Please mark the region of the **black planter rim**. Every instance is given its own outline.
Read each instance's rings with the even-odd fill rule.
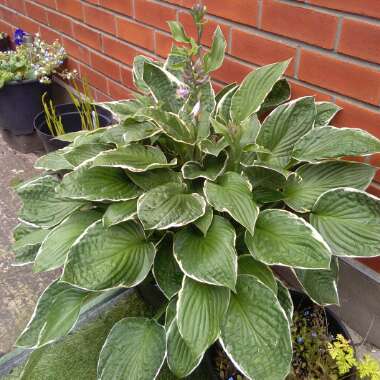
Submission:
[[[5,83],[4,86],[4,87],[9,86],[14,86],[30,84],[35,83],[40,81],[37,79],[25,79],[23,80],[13,80]],[[40,83],[42,84],[41,81]],[[46,83],[45,85],[47,85]]]

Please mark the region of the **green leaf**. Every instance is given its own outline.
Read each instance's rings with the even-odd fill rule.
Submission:
[[[51,228],[58,224],[64,219],[85,204],[83,201],[66,200],[59,197],[55,190],[59,182],[56,178],[47,175],[28,182],[16,188],[17,193],[20,197],[22,201],[22,207],[18,216],[22,220],[44,228]]]
[[[201,195],[194,193],[187,193],[183,185],[176,183],[169,183],[158,187],[147,192],[140,197],[138,201],[137,210],[138,216],[145,229],[165,229],[183,226],[192,222],[205,214],[206,203]]]
[[[338,259],[334,256],[331,261],[331,267],[327,270],[304,270],[298,269],[294,271],[300,283],[307,294],[314,302],[320,305],[339,305],[339,299],[337,286],[338,272]]]
[[[213,220],[213,210],[211,207],[207,207],[206,210],[205,214],[200,218],[195,221],[194,224],[203,234],[204,235],[206,235],[210,227]]]
[[[147,146],[136,144],[133,145],[121,146],[115,149],[101,153],[93,160],[93,166],[104,167],[116,167],[128,170],[134,172],[143,172],[149,170],[165,167],[175,166],[177,163],[176,159],[169,163],[168,162],[163,152],[159,148],[151,146]]]
[[[293,321],[293,317],[294,307],[291,295],[287,287],[279,280],[277,280],[277,288],[278,286],[277,298],[286,315],[290,325],[292,325]]]
[[[162,105],[163,110],[168,111],[174,112],[178,112],[181,107],[181,100],[177,97],[176,92],[179,87],[184,86],[176,77],[169,72],[154,64],[149,62],[144,62],[144,69],[143,76],[142,78],[149,88],[153,97],[154,97],[155,101]]]
[[[264,285],[268,286],[276,295],[277,293],[277,283],[272,271],[268,266],[256,260],[249,254],[239,255],[238,262],[238,274],[245,274],[254,276],[257,280],[261,281]]]
[[[211,49],[208,53],[205,54],[204,59],[204,69],[207,74],[218,69],[223,63],[224,59],[225,51],[227,44],[222,31],[218,25],[214,33]]]
[[[40,246],[42,242],[45,238],[49,232],[49,230],[43,229],[31,229],[14,243],[12,246],[12,249],[15,253],[15,263],[14,265],[18,266],[32,263],[34,261]]]
[[[86,130],[81,130],[79,131],[66,133],[62,135],[56,136],[52,139],[55,140],[63,141],[71,143],[79,136],[85,135],[89,132]]]
[[[235,243],[236,235],[233,227],[225,218],[218,216],[214,216],[212,223],[205,236],[190,226],[174,234],[174,255],[184,273],[189,277],[197,281],[204,282],[212,285],[225,286],[233,290],[235,289],[236,278],[237,274],[237,257],[235,249]]]
[[[74,139],[73,146],[79,146],[83,144],[92,144],[103,143],[102,139],[103,135],[107,129],[108,128],[100,128],[90,131],[86,131],[85,133],[81,134],[80,134]]]
[[[181,174],[172,170],[164,168],[165,169],[159,169],[151,170],[146,172],[136,173],[131,172],[127,173],[128,177],[139,187],[146,191],[150,190],[156,187],[170,183],[175,183],[180,184],[182,183]]]
[[[314,97],[304,97],[289,102],[279,106],[270,113],[263,123],[259,132],[256,143],[270,150],[271,154],[259,154],[260,161],[276,167],[285,168],[291,159],[292,153],[294,146],[298,140],[313,128],[316,112]]]
[[[305,164],[298,168],[295,173],[289,177],[284,188],[285,201],[288,206],[299,212],[305,212],[310,211],[320,195],[326,191],[340,187],[352,187],[361,190],[365,190],[372,180],[376,172],[375,168],[365,164],[353,162],[341,161],[329,161],[316,164]]]
[[[290,60],[265,66],[257,69],[249,74],[244,80],[232,98],[231,111],[232,120],[236,123],[240,123],[259,110],[262,104],[276,83],[284,73],[289,64]]]
[[[219,212],[226,212],[231,215],[231,217],[246,228],[253,234],[255,224],[259,210],[252,198],[250,185],[240,174],[233,172],[226,172],[223,176],[219,177],[216,183],[206,181],[204,187],[204,192],[208,202],[210,204]]]
[[[317,112],[316,116],[315,125],[317,127],[323,126],[327,126],[334,117],[341,109],[342,108],[333,103],[329,102],[316,102],[316,108]]]
[[[100,219],[102,214],[96,210],[90,210],[86,211],[77,211],[71,215],[59,225],[49,232],[38,251],[35,261],[33,269],[36,272],[52,270],[58,268],[64,264],[69,250],[77,239],[91,224]]]
[[[226,93],[230,91],[232,88],[236,88],[239,86],[235,83],[231,83],[225,86],[216,94],[215,99],[216,103],[218,104]]]
[[[99,153],[106,151],[113,147],[108,144],[98,144],[93,143],[89,144],[82,144],[78,146],[75,146],[63,155],[66,160],[75,167],[86,162],[92,161]]]
[[[108,227],[119,224],[126,221],[133,219],[137,214],[137,199],[134,199],[122,202],[118,202],[110,204],[107,209],[103,216],[103,225],[108,228]]]
[[[202,152],[203,152],[210,155],[217,156],[221,153],[220,152],[228,146],[228,142],[222,136],[222,138],[215,142],[212,141],[207,139],[201,141],[199,145]]]
[[[193,352],[191,348],[184,340],[179,332],[176,318],[171,323],[167,333],[167,360],[169,368],[174,375],[179,378],[183,378],[191,374],[194,370],[199,365],[203,358],[203,354],[197,355]]]
[[[227,92],[225,93],[218,103],[216,111],[216,115],[218,119],[227,124],[231,121],[231,107],[232,99],[234,95],[237,91],[239,87],[235,85]]]
[[[74,171],[64,176],[63,180],[57,188],[57,192],[59,196],[74,199],[80,199],[92,201],[120,201],[133,199],[139,196],[141,192],[128,178],[122,169],[117,168],[93,167],[81,166]]]
[[[115,324],[109,334],[100,354],[98,366],[98,380],[128,379],[151,380],[156,378],[164,361],[166,352],[165,345],[165,329],[154,321],[146,318],[124,318]]]
[[[164,239],[160,242],[154,262],[153,270],[153,274],[159,287],[166,297],[166,298],[171,299],[177,294],[181,287],[183,276],[183,274],[176,261],[173,254],[173,249],[172,234],[167,234]]]
[[[171,33],[174,40],[181,43],[189,43],[191,39],[187,36],[183,26],[180,22],[176,21],[169,21],[167,22],[170,28]]]
[[[313,162],[324,159],[347,156],[366,156],[380,151],[380,140],[363,130],[350,128],[338,128],[330,126],[323,126],[325,127],[315,128],[300,139],[295,145],[292,156],[299,161],[304,161]]]
[[[47,287],[39,299],[35,310],[31,319],[25,329],[21,334],[16,343],[17,347],[37,348],[50,343],[68,334],[77,322],[82,304],[89,293],[81,289],[71,287],[71,285],[55,281],[48,287]]]
[[[176,311],[177,298],[179,297],[173,297],[169,302],[166,308],[165,317],[165,330],[168,331],[170,326],[172,322],[176,317],[177,309]]]
[[[221,341],[225,351],[240,371],[250,379],[266,379],[283,380],[289,372],[292,358],[291,336],[288,321],[273,291],[250,275],[239,275],[237,285],[236,294],[232,293],[230,302],[222,328]]]
[[[260,109],[260,112],[266,112],[271,109],[281,104],[290,99],[291,93],[290,86],[286,78],[278,80],[268,95],[265,99]]]
[[[138,224],[132,221],[126,222],[122,224],[110,227],[107,229],[102,226],[102,222],[98,221],[91,225],[74,245],[71,249],[65,265],[62,280],[85,289],[96,290],[103,290],[115,287],[133,287],[143,281],[149,272],[153,263],[155,252],[155,248],[153,243],[147,241],[143,230]]]
[[[137,88],[145,93],[149,93],[149,88],[147,84],[144,82],[143,78],[144,68],[144,64],[147,63],[151,64],[153,63],[151,59],[147,57],[141,55],[137,55],[134,59],[133,64],[133,81],[136,87]]]
[[[230,292],[228,288],[213,286],[195,281],[188,277],[185,277],[180,291],[178,296],[177,309],[177,323],[181,335],[187,344],[195,354],[200,354],[205,352],[211,344],[217,340],[220,334],[221,325],[228,307],[230,296]]]
[[[380,199],[369,194],[353,189],[343,188],[328,191],[321,195],[314,206],[310,218],[310,222],[321,234],[331,248],[333,253],[338,256],[366,257],[378,256],[380,251]]]
[[[256,225],[255,232],[253,236],[246,231],[245,241],[250,253],[258,260],[266,264],[271,265],[275,264],[308,269],[324,269],[329,268],[331,256],[331,251],[323,239],[313,227],[303,219],[285,210],[269,209],[260,212]]]
[[[223,173],[227,165],[228,157],[226,154],[224,154],[217,157],[211,156],[205,156],[201,164],[197,161],[189,161],[184,164],[181,169],[183,178],[188,179],[204,178],[209,180],[214,181]]]
[[[67,147],[49,153],[37,159],[34,165],[35,168],[38,169],[50,171],[72,170],[74,168],[72,164],[70,164],[64,156],[64,153],[68,151]]]
[[[195,116],[197,127],[196,131],[197,133],[197,141],[203,140],[209,136],[210,132],[210,117],[214,110],[216,105],[215,99],[215,95],[213,87],[210,80],[200,86],[199,87],[199,93],[200,109],[199,114]]]

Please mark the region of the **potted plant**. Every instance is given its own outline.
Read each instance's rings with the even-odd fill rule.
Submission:
[[[380,151],[380,141],[363,130],[332,127],[329,122],[339,109],[334,103],[315,102],[312,96],[289,101],[289,86],[283,77],[289,61],[264,66],[250,73],[240,85],[231,84],[215,96],[209,75],[223,64],[226,42],[219,27],[215,32],[211,49],[205,52],[198,42],[188,36],[180,22],[169,22],[174,40],[178,42],[163,65],[144,57],[136,57],[133,68],[135,84],[145,95],[132,100],[107,104],[120,118],[121,124],[80,134],[68,147],[48,154],[37,161],[36,167],[47,171],[39,177],[18,186],[16,190],[22,201],[19,217],[22,222],[16,229],[14,250],[18,264],[31,263],[35,272],[63,268],[60,276],[43,292],[31,320],[16,343],[19,347],[39,348],[71,332],[83,307],[94,297],[116,287],[134,287],[151,277],[166,299],[153,318],[124,318],[113,327],[99,356],[98,379],[156,379],[164,360],[177,378],[185,378],[198,366],[208,349],[217,341],[240,372],[249,379],[283,379],[289,374],[293,355],[291,333],[293,305],[289,291],[272,270],[273,264],[291,267],[307,295],[319,305],[339,304],[337,290],[338,256],[362,257],[379,255],[380,200],[364,191],[374,177],[375,168],[367,164],[341,160],[346,156],[364,156]],[[201,40],[205,8],[196,5],[191,11]]]
[[[21,38],[20,30],[18,29],[16,50],[0,52],[0,129],[8,130],[14,135],[27,135],[33,133],[33,117],[42,110],[41,96],[48,90],[52,75],[60,73],[66,78],[70,78],[72,74],[64,70],[60,71],[66,57],[66,53],[63,47],[57,41],[52,44],[49,44],[41,40],[38,34],[35,37],[23,34]],[[25,42],[20,44],[21,39]]]
[[[35,117],[34,122],[34,127],[46,151],[49,152],[68,146],[69,142],[65,141],[65,135],[69,134],[69,136],[81,131],[94,131],[99,128],[105,127],[113,123],[113,116],[111,111],[99,105],[95,104],[91,91],[86,78],[82,78],[82,93],[75,80],[72,83],[75,89],[75,93],[68,88],[67,91],[72,101],[71,103],[62,104],[54,106],[52,100],[46,100],[47,93],[43,94],[42,101],[44,110]]]
[[[10,50],[10,42],[8,34],[4,32],[0,32],[0,52],[2,52]]]

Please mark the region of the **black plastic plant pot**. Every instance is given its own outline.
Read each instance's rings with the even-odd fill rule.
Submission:
[[[0,129],[8,130],[11,133],[16,136],[25,135],[29,135],[33,133],[33,120],[36,114],[42,111],[42,96],[45,92],[49,92],[49,85],[43,84],[36,80],[25,80],[27,81],[8,82],[0,91]]]
[[[44,112],[40,112],[34,119],[34,127],[46,151],[49,152],[57,150],[69,145],[69,143],[55,138],[50,132],[46,123],[45,114]],[[72,103],[59,105],[55,107],[56,115],[61,117],[62,123],[65,133],[76,132],[82,130],[82,125],[80,115],[76,107]],[[103,107],[96,105],[96,111],[98,115],[100,127],[105,127],[112,124],[114,120],[111,112]]]
[[[1,38],[0,39],[0,51],[2,52],[6,51],[11,50],[11,48],[9,36]]]

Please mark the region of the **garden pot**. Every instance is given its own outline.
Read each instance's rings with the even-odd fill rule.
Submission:
[[[33,119],[35,115],[42,111],[42,95],[49,90],[49,85],[43,84],[36,80],[26,80],[24,81],[16,81],[7,83],[0,91],[0,129],[4,129],[7,130],[16,136],[25,135],[29,135],[33,133]]]
[[[4,38],[0,38],[0,51],[2,52],[6,51],[11,50],[10,40],[8,36]]]
[[[49,152],[62,148],[70,144],[67,142],[58,140],[52,136],[47,126],[45,118],[45,114],[42,110],[34,119],[34,127],[46,151]],[[69,103],[55,106],[56,115],[61,117],[62,122],[65,132],[68,133],[80,131],[82,127],[80,116],[74,104]],[[100,127],[105,127],[113,123],[113,117],[110,111],[100,106],[96,105],[96,110],[98,115]]]

